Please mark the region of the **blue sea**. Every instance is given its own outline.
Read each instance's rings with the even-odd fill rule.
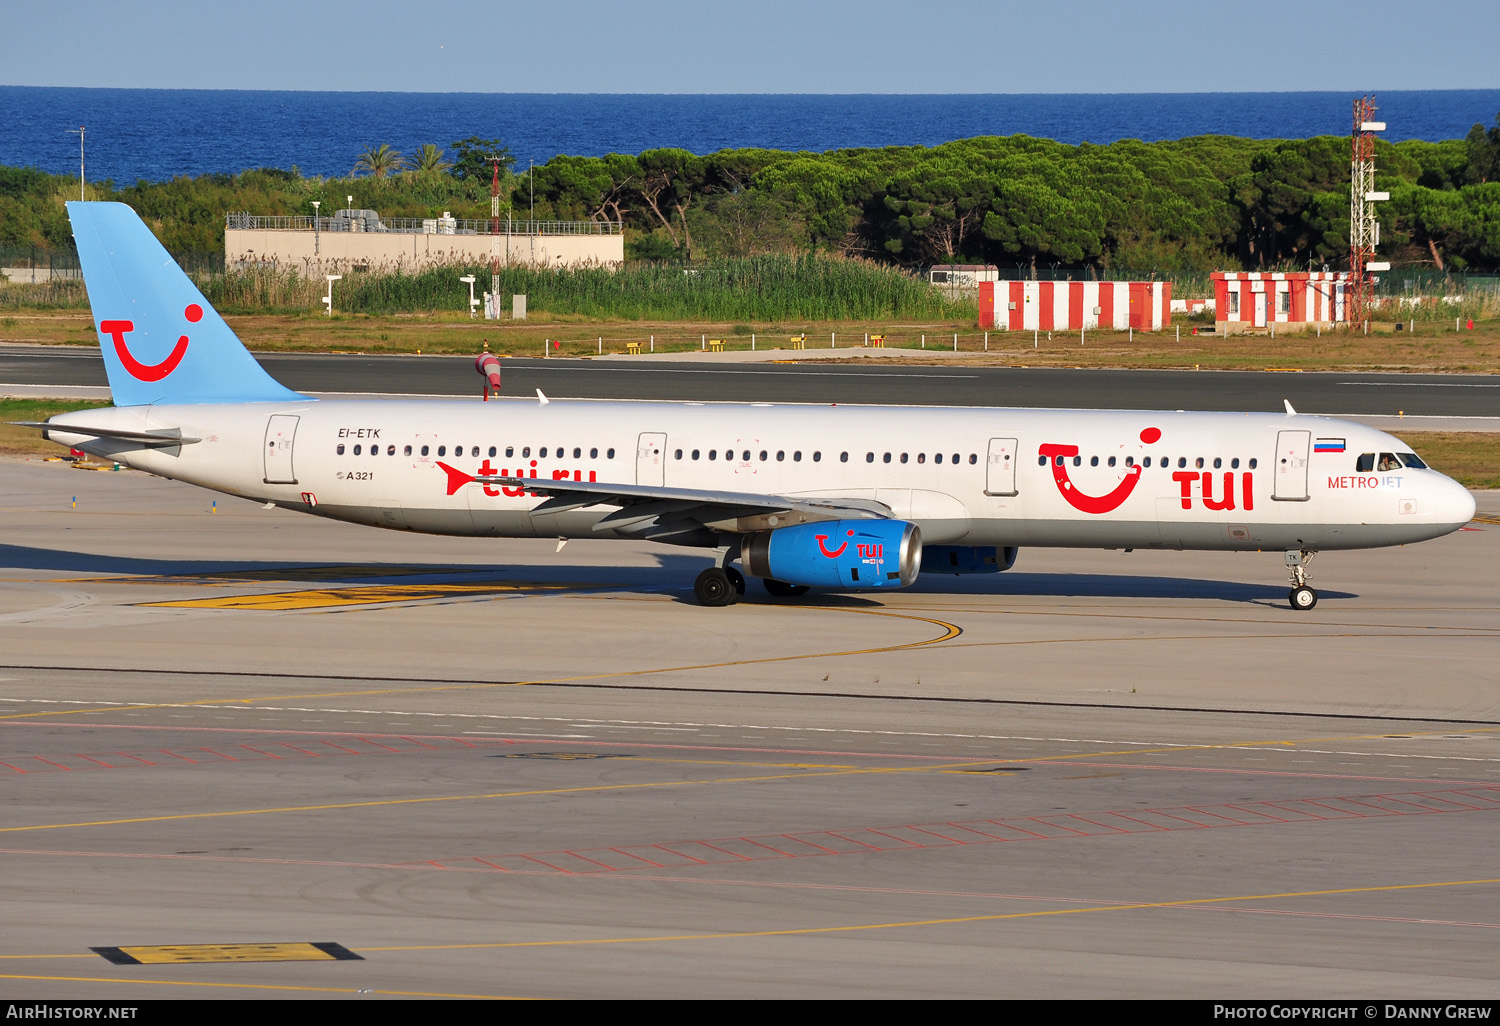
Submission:
[[[348,174],[361,150],[384,142],[407,154],[428,141],[444,147],[472,135],[507,142],[521,167],[562,154],[638,153],[654,147],[680,147],[701,154],[724,148],[759,147],[793,151],[940,143],[972,136],[1026,134],[1070,143],[1173,139],[1204,134],[1286,139],[1350,132],[1353,94],[1330,92],[1137,94],[783,95],[518,94],[107,89],[0,86],[0,165],[33,166],[52,173],[77,174],[79,153],[77,127],[84,125],[88,179],[112,179],[118,185],[267,166],[329,176]],[[1462,138],[1476,122],[1492,126],[1500,109],[1500,90],[1392,91],[1375,96],[1390,140]]]

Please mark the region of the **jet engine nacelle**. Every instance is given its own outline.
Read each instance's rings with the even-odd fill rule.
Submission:
[[[922,545],[919,527],[906,521],[872,520],[822,522],[792,526],[750,536],[742,548],[742,560],[748,574],[796,585],[855,590],[908,586],[916,581],[920,569]]]
[[[1018,552],[1017,546],[996,547],[992,546],[929,546],[922,548],[921,569],[929,573],[965,574],[994,573],[1010,569],[1015,563]]]

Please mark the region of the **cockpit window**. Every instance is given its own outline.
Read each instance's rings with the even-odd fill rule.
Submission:
[[[1416,469],[1426,469],[1426,464],[1414,453],[1405,452],[1398,454],[1402,462],[1406,467]]]
[[[1393,453],[1381,453],[1377,465],[1379,471],[1383,472],[1397,470],[1401,469],[1401,462]]]
[[[1357,472],[1366,473],[1373,472],[1375,461],[1375,453],[1363,453],[1357,459],[1356,468]]]

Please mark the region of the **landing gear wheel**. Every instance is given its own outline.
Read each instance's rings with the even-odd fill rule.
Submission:
[[[743,597],[746,592],[746,582],[742,573],[732,566],[725,566],[724,571],[728,578],[729,582],[733,585],[738,597]]]
[[[766,592],[775,597],[794,597],[804,595],[810,590],[808,586],[791,584],[777,580],[767,578],[761,580]]]
[[[724,568],[711,567],[702,571],[695,581],[694,594],[700,604],[711,607],[720,607],[732,605],[739,599],[739,592],[734,586]]]
[[[1289,593],[1289,605],[1295,610],[1302,611],[1311,610],[1317,603],[1318,597],[1316,592],[1312,587],[1304,586],[1294,587]]]

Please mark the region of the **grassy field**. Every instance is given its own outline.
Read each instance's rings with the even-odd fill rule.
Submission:
[[[698,352],[706,339],[720,339],[731,349],[787,347],[791,335],[807,334],[807,348],[827,349],[832,335],[840,348],[860,345],[867,334],[884,334],[886,348],[931,351],[934,360],[951,360],[956,333],[961,361],[1010,365],[1192,369],[1275,369],[1493,373],[1500,369],[1500,320],[1477,322],[1473,330],[1454,331],[1451,323],[1417,321],[1416,331],[1395,332],[1390,324],[1373,324],[1371,334],[1296,334],[1194,335],[1192,321],[1158,333],[1089,332],[1045,333],[989,332],[987,337],[967,323],[876,323],[852,321],[753,323],[592,320],[582,317],[537,316],[525,322],[471,320],[460,315],[229,315],[228,322],[251,348],[259,351],[475,354],[483,349],[518,357],[540,357],[549,347],[555,355],[578,356],[625,352],[628,342],[659,352]],[[0,314],[0,342],[95,345],[90,316],[85,310],[28,310]]]
[[[1492,489],[1500,488],[1500,433],[1460,432],[1401,432],[1400,437],[1411,445],[1429,464],[1472,488]],[[102,402],[0,399],[0,453],[34,456],[55,456],[64,454],[62,447],[43,440],[37,430],[11,426],[10,421],[41,421],[54,414],[110,405]]]

